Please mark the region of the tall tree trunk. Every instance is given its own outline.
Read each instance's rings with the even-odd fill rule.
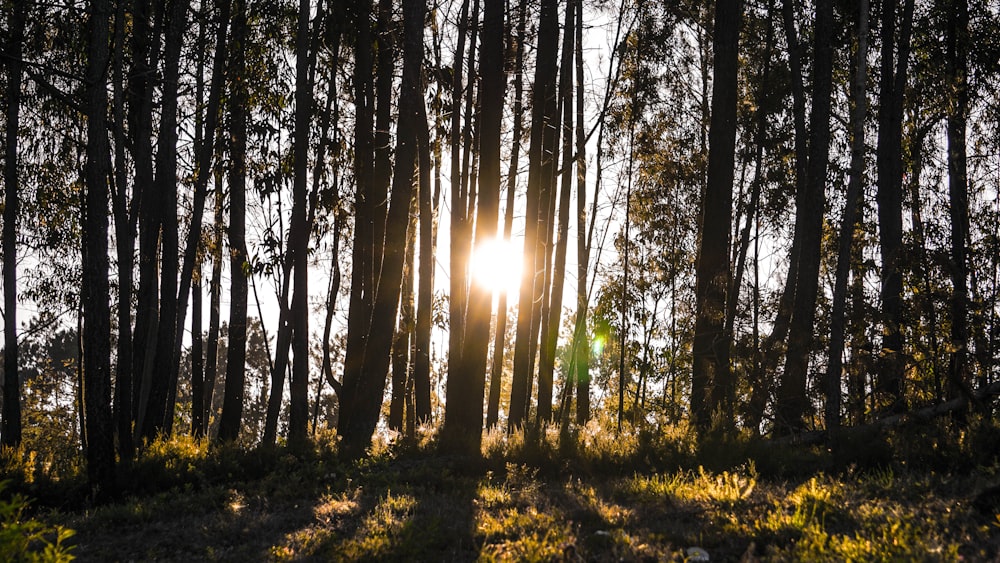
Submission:
[[[569,2],[566,9],[559,89],[563,113],[562,136],[562,176],[559,196],[558,227],[548,306],[548,324],[545,334],[543,353],[540,359],[538,405],[537,418],[539,423],[548,422],[551,418],[554,365],[561,318],[567,253],[570,204],[575,156],[573,152],[573,120],[575,111],[573,105],[573,64],[576,18],[575,14],[576,2]]]
[[[231,77],[230,84],[230,168],[229,172],[230,206],[229,235],[231,278],[229,334],[227,348],[227,365],[224,398],[219,430],[219,440],[233,443],[238,437],[241,430],[244,401],[247,328],[247,308],[249,268],[245,237],[247,113],[246,108],[248,96],[245,79],[245,43],[247,35],[247,9],[245,0],[236,0],[233,4]]]
[[[192,285],[191,355],[192,359],[191,372],[191,398],[192,404],[191,411],[192,423],[191,430],[192,436],[199,438],[203,435],[205,426],[204,421],[204,375],[205,370],[204,357],[204,341],[202,329],[202,316],[203,300],[201,262],[200,258],[196,262],[193,274]]]
[[[296,71],[293,205],[289,239],[294,267],[294,290],[291,308],[293,361],[290,385],[289,444],[302,447],[307,440],[309,355],[308,256],[309,229],[307,221],[307,175],[310,119],[312,112],[312,93],[308,78],[310,0],[300,0],[296,41]]]
[[[882,307],[883,340],[876,382],[876,410],[900,411],[905,409],[903,382],[905,365],[904,354],[903,317],[902,172],[901,144],[903,107],[910,43],[913,0],[904,0],[900,33],[896,39],[896,20],[898,0],[886,1],[883,5],[880,91],[878,117],[878,136],[876,154],[878,216],[882,265],[880,296]]]
[[[435,248],[433,239],[434,211],[432,200],[430,175],[431,161],[431,148],[427,123],[426,109],[421,105],[417,127],[419,178],[418,186],[419,228],[419,252],[417,300],[411,379],[413,383],[413,392],[414,424],[429,422],[431,417],[430,390],[430,340],[433,303],[433,277]]]
[[[862,202],[865,143],[865,118],[867,111],[867,96],[866,92],[867,76],[869,10],[869,0],[860,0],[858,7],[857,36],[854,73],[850,93],[852,104],[850,116],[851,142],[851,153],[850,170],[841,229],[838,240],[838,254],[831,316],[830,345],[825,384],[825,422],[827,430],[835,430],[841,426],[841,395],[843,364],[843,355],[846,333],[846,310],[849,275],[853,255],[852,250],[859,222],[859,213]]]
[[[575,54],[576,76],[576,93],[577,209],[577,298],[576,323],[573,344],[575,352],[575,375],[577,400],[576,407],[576,424],[584,425],[589,418],[589,363],[590,349],[587,328],[587,317],[589,302],[587,291],[589,252],[585,234],[587,229],[586,198],[586,144],[587,140],[584,121],[584,77],[582,0],[576,0],[576,50]]]
[[[727,290],[730,282],[729,249],[732,215],[732,193],[735,157],[737,77],[738,71],[738,44],[742,13],[741,0],[720,0],[716,6],[713,44],[715,56],[711,119],[709,133],[708,181],[703,205],[701,227],[701,243],[698,250],[696,278],[696,322],[693,352],[694,360],[692,383],[691,411],[694,424],[702,432],[712,427],[712,415],[717,412],[723,417],[719,422],[724,428],[731,425],[735,388],[729,365],[731,335],[725,333],[724,322]]]
[[[457,47],[454,56],[452,83],[451,125],[451,169],[450,252],[449,331],[448,363],[449,372],[460,365],[465,329],[465,316],[467,301],[467,274],[468,256],[471,245],[467,216],[468,202],[463,185],[461,159],[462,138],[461,131],[464,50],[469,26],[469,0],[463,0],[458,27]],[[470,84],[475,80],[470,72],[469,80]],[[473,94],[470,86],[468,94],[471,100]],[[466,115],[467,120],[472,120],[471,115]]]
[[[113,405],[119,458],[124,461],[130,461],[135,452],[132,423],[133,419],[132,403],[134,390],[132,356],[132,311],[134,252],[136,224],[135,208],[128,203],[127,169],[126,165],[124,67],[126,2],[118,2],[115,10],[115,49],[113,57],[113,91],[114,99],[113,112],[115,124],[113,128],[114,150],[114,174],[116,189],[113,193],[113,207],[118,265],[118,308],[117,361]]]
[[[415,214],[411,213],[407,235],[400,300],[400,312],[393,341],[391,367],[392,377],[391,396],[388,423],[389,428],[399,432],[403,432],[405,398],[410,364],[411,336],[414,329],[414,289],[413,285],[416,236],[417,227]]]
[[[519,1],[516,35],[513,39],[514,61],[513,73],[514,85],[512,145],[507,176],[506,195],[503,235],[505,241],[510,241],[511,237],[521,143],[523,132],[523,84],[524,46],[527,4],[526,0]],[[505,289],[500,293],[496,314],[496,322],[488,399],[487,404],[486,426],[489,430],[497,425],[499,417],[499,409],[506,340],[508,309],[508,295]]]
[[[558,3],[554,0],[542,0],[539,18],[535,76],[532,93],[530,138],[528,155],[529,161],[524,249],[523,253],[524,267],[519,296],[512,385],[508,423],[509,428],[521,427],[528,414],[531,381],[534,369],[534,351],[537,341],[537,328],[540,322],[538,306],[541,300],[542,284],[537,266],[544,261],[544,248],[539,252],[544,235],[545,214],[554,165],[551,161],[551,153],[545,150],[554,148],[554,131],[558,124],[556,113],[556,65],[559,41],[558,18]]]
[[[951,258],[949,263],[953,289],[951,300],[951,347],[953,351],[949,361],[949,396],[954,399],[960,395],[971,396],[969,389],[968,358],[969,329],[968,322],[968,270],[969,204],[966,147],[966,128],[969,110],[968,67],[969,32],[969,10],[967,0],[952,0],[947,3],[946,64],[949,97],[947,107],[948,164],[950,216],[951,220]]]
[[[135,176],[133,197],[137,199],[139,236],[138,291],[136,297],[135,326],[133,333],[132,408],[136,432],[140,432],[143,425],[150,389],[159,311],[157,299],[158,286],[159,220],[153,184],[152,111],[153,86],[152,81],[158,58],[158,20],[163,19],[153,13],[163,12],[149,0],[133,0],[132,61],[128,91],[131,96],[129,107],[129,127]]]
[[[487,355],[490,332],[492,292],[482,284],[473,284],[470,288],[463,348],[459,370],[450,370],[447,382],[447,402],[442,440],[444,447],[477,454],[480,449],[484,414],[483,409]],[[505,86],[503,52],[504,0],[485,0],[481,62],[482,91],[492,94],[483,98],[480,121],[480,163],[479,167],[475,243],[479,245],[495,238],[497,230],[500,180],[500,136]]]
[[[161,227],[161,257],[160,320],[156,340],[155,362],[145,420],[139,431],[143,438],[150,440],[162,432],[169,435],[172,429],[173,413],[171,398],[176,396],[177,373],[172,370],[178,305],[177,282],[179,256],[177,204],[178,91],[181,53],[186,25],[189,0],[171,0],[165,39],[161,119],[157,145],[155,191],[159,195],[158,208]]]
[[[416,154],[417,129],[425,124],[419,124],[420,106],[423,102],[420,93],[420,73],[423,55],[422,33],[425,7],[422,0],[407,0],[404,4],[404,56],[400,98],[396,162],[386,224],[384,253],[369,331],[361,365],[361,374],[353,379],[349,388],[345,372],[344,396],[350,404],[350,417],[341,416],[338,429],[343,438],[342,447],[348,456],[361,456],[368,446],[377,424],[389,367],[393,330],[398,311],[408,218],[413,185]]]
[[[109,156],[107,118],[108,105],[106,72],[109,65],[109,25],[111,10],[107,0],[91,0],[86,73],[86,94],[87,136],[85,174],[86,195],[84,205],[81,297],[84,321],[83,346],[84,407],[86,412],[87,458],[88,481],[95,497],[101,502],[116,494],[114,431],[111,404],[109,259],[108,254],[108,204]]]
[[[831,0],[817,0],[814,39],[813,89],[810,122],[809,152],[805,190],[800,200],[799,214],[802,218],[800,258],[786,362],[776,407],[776,422],[779,430],[794,431],[803,429],[809,405],[807,394],[807,379],[809,356],[812,346],[816,299],[818,292],[820,262],[822,246],[822,230],[825,202],[825,189],[829,150],[833,55],[833,8]]]
[[[195,263],[199,258],[199,247],[201,243],[203,216],[212,164],[216,146],[215,141],[220,115],[219,109],[225,85],[225,73],[227,57],[228,28],[230,19],[231,0],[220,0],[218,4],[219,14],[214,50],[214,58],[208,104],[206,111],[203,143],[195,149],[196,169],[194,179],[194,198],[183,263],[181,267],[179,285],[177,296],[177,308],[170,379],[173,383],[177,381],[187,308],[187,299],[192,286]],[[170,424],[176,401],[176,384],[170,388],[166,410],[166,425]]]
[[[215,192],[213,228],[211,249],[212,267],[212,276],[209,288],[209,326],[206,351],[206,366],[203,401],[205,433],[209,434],[213,413],[213,398],[218,367],[218,347],[220,324],[221,283],[223,259],[223,192],[221,167],[217,167],[215,174]]]
[[[4,320],[4,365],[2,427],[0,443],[5,446],[16,447],[21,443],[20,375],[18,367],[17,316],[17,217],[20,204],[18,164],[18,139],[22,74],[21,61],[27,0],[14,0],[8,30],[8,42],[6,47],[7,65],[5,155],[4,161],[3,262]]]
[[[347,338],[344,365],[343,385],[338,420],[338,434],[345,438],[347,431],[359,423],[361,405],[359,395],[363,386],[367,385],[362,371],[371,322],[374,291],[371,265],[373,261],[372,194],[374,153],[373,146],[374,111],[372,101],[372,45],[369,21],[371,12],[371,0],[355,0],[355,26],[357,31],[355,47],[354,92],[355,109],[354,174],[356,181],[354,237],[352,252],[352,266]],[[364,440],[359,440],[359,446],[364,447]]]
[[[376,20],[376,66],[374,75],[375,117],[374,142],[374,162],[371,205],[372,251],[374,258],[370,266],[372,270],[372,293],[377,292],[385,235],[388,194],[391,178],[391,148],[390,125],[392,114],[392,89],[396,55],[395,24],[393,20],[393,0],[378,0]]]

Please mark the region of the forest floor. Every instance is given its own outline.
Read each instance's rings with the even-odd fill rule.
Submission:
[[[940,470],[932,458],[861,467],[854,463],[824,471],[815,464],[822,450],[798,471],[775,471],[771,464],[749,461],[714,470],[692,465],[667,469],[634,457],[618,459],[549,454],[492,456],[474,460],[440,454],[431,448],[389,449],[360,462],[346,463],[327,451],[296,457],[281,449],[270,453],[214,454],[190,443],[159,446],[124,476],[132,490],[123,500],[106,506],[38,510],[41,521],[74,529],[72,554],[82,561],[697,561],[699,547],[714,561],[960,561],[1000,561],[1000,464]],[[806,457],[787,458],[793,467]]]

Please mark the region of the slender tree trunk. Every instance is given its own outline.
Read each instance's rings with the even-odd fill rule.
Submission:
[[[854,74],[850,91],[852,104],[850,116],[851,142],[851,155],[850,170],[841,229],[838,240],[838,259],[836,268],[831,319],[830,346],[825,385],[825,423],[828,431],[838,429],[841,424],[841,396],[844,348],[846,333],[846,312],[848,285],[855,237],[859,222],[859,213],[862,203],[865,145],[865,118],[867,111],[867,96],[866,92],[867,76],[869,0],[860,0],[858,8],[857,37]]]
[[[340,420],[339,431],[343,437],[342,446],[347,455],[355,457],[362,455],[369,444],[377,424],[389,367],[393,330],[398,311],[409,212],[415,167],[417,134],[422,98],[419,92],[423,50],[422,33],[425,7],[422,0],[407,0],[404,4],[404,58],[401,88],[395,170],[386,222],[384,253],[369,331],[361,366],[362,376],[353,382],[354,388],[349,391],[345,374],[345,394],[351,392],[352,409],[351,416]]]
[[[467,300],[467,275],[468,253],[471,246],[471,231],[467,232],[467,214],[468,203],[463,186],[461,160],[462,135],[461,127],[463,84],[463,66],[466,38],[469,26],[469,0],[463,0],[458,27],[457,47],[454,56],[452,83],[451,128],[451,168],[450,172],[451,180],[450,240],[449,251],[450,255],[449,328],[449,349],[448,362],[449,370],[460,365],[465,328],[465,315]],[[470,75],[469,80],[473,83],[474,77]],[[468,95],[471,99],[472,95],[471,87]]]
[[[555,115],[556,95],[556,64],[558,52],[558,3],[554,0],[542,0],[539,20],[535,75],[532,93],[530,138],[528,151],[529,167],[523,259],[524,268],[518,303],[518,313],[514,357],[514,367],[508,423],[510,429],[522,426],[527,416],[531,393],[530,389],[534,365],[534,351],[540,314],[536,304],[540,304],[542,284],[537,266],[544,260],[544,247],[538,252],[544,236],[545,208],[548,204],[548,188],[551,184],[553,167],[550,153],[546,153],[546,148],[554,148],[554,132],[559,118]]]
[[[954,399],[960,395],[971,396],[969,389],[968,356],[969,333],[968,318],[968,270],[969,206],[966,139],[966,129],[969,110],[968,67],[969,29],[969,9],[967,0],[952,0],[947,3],[946,64],[949,97],[947,107],[948,164],[950,216],[951,220],[951,259],[949,263],[953,289],[951,300],[951,346],[952,352],[949,362],[949,396]]]
[[[17,316],[17,217],[20,204],[18,162],[18,139],[22,74],[21,61],[27,0],[14,0],[8,30],[8,40],[6,48],[7,64],[5,153],[4,163],[3,258],[4,322],[4,360],[2,434],[0,441],[4,446],[17,447],[21,441],[20,375],[18,367]]]
[[[115,48],[113,59],[114,126],[113,130],[114,148],[114,174],[116,189],[113,195],[113,211],[115,226],[118,267],[118,324],[117,361],[113,405],[119,458],[127,463],[135,453],[132,424],[133,418],[133,405],[132,312],[134,253],[136,230],[134,207],[130,208],[127,197],[128,187],[126,168],[124,66],[126,2],[118,2],[115,13]]]
[[[805,191],[801,198],[799,212],[802,217],[800,261],[785,369],[781,382],[776,410],[776,421],[779,429],[795,431],[804,429],[806,413],[810,409],[807,394],[807,374],[812,343],[822,244],[822,231],[825,201],[825,190],[829,150],[833,55],[833,8],[831,0],[817,0],[814,33],[813,91],[810,119],[809,153]]]
[[[396,53],[395,23],[393,19],[393,0],[378,0],[377,7],[376,24],[377,36],[375,45],[376,65],[374,76],[375,116],[374,143],[374,162],[371,207],[372,242],[374,259],[371,264],[372,272],[372,294],[376,293],[378,287],[386,228],[386,216],[391,175],[391,148],[390,125],[392,114],[392,90]]]
[[[179,290],[177,294],[177,309],[173,348],[173,358],[171,366],[171,381],[177,381],[187,308],[187,298],[191,288],[195,263],[199,258],[199,246],[201,242],[203,217],[212,163],[216,148],[215,141],[220,115],[219,110],[225,85],[225,75],[227,56],[228,29],[230,18],[231,0],[220,0],[218,6],[219,12],[214,51],[214,58],[209,97],[205,120],[204,142],[195,149],[197,161],[194,182],[194,198],[188,237],[180,273]],[[166,424],[170,424],[176,401],[176,384],[170,388],[167,406]]]
[[[903,385],[904,362],[903,310],[902,179],[902,161],[901,148],[903,105],[909,53],[913,0],[905,0],[899,37],[896,37],[897,0],[883,3],[882,28],[883,37],[878,118],[878,137],[876,153],[878,215],[882,265],[880,296],[882,307],[883,340],[876,382],[876,410],[900,411],[906,409]],[[899,42],[894,50],[893,41]]]
[[[204,433],[204,391],[205,387],[204,382],[205,369],[204,356],[204,343],[202,327],[202,316],[203,300],[201,263],[200,259],[196,261],[192,282],[191,357],[191,397],[192,405],[191,409],[192,423],[191,432],[193,437],[200,438]]]
[[[162,19],[154,15],[154,6],[150,0],[133,0],[132,61],[128,92],[131,96],[129,107],[129,129],[135,173],[134,198],[138,199],[139,257],[138,271],[139,278],[133,337],[132,408],[136,432],[140,432],[143,426],[150,388],[159,312],[157,299],[158,285],[159,220],[153,185],[152,110],[153,85],[152,80],[158,57],[158,34],[154,20]]]
[[[560,80],[560,94],[563,111],[562,176],[559,197],[558,226],[551,280],[551,289],[548,304],[548,323],[542,358],[539,369],[538,422],[547,422],[551,419],[552,393],[555,357],[561,319],[570,218],[570,201],[572,188],[574,156],[573,118],[575,110],[573,106],[573,60],[575,49],[576,2],[569,2],[566,10]]]
[[[90,0],[89,7],[88,59],[86,69],[86,93],[87,137],[85,173],[86,196],[84,205],[81,297],[84,318],[83,349],[84,406],[86,411],[87,457],[88,480],[94,496],[101,502],[116,494],[114,430],[111,405],[110,330],[110,307],[108,241],[108,202],[109,156],[107,118],[108,101],[106,72],[109,65],[109,25],[111,10],[107,0]]]
[[[392,379],[391,396],[388,423],[389,428],[399,432],[403,431],[406,391],[410,362],[411,338],[414,328],[414,289],[413,285],[416,236],[417,226],[415,219],[416,215],[411,213],[407,235],[400,300],[400,311],[392,347],[392,358],[391,365]]]
[[[156,340],[155,362],[144,424],[140,428],[142,437],[151,440],[161,433],[171,434],[173,419],[173,399],[176,395],[177,373],[172,370],[177,323],[179,254],[177,204],[178,93],[181,49],[186,28],[189,0],[173,0],[170,4],[165,39],[161,121],[157,143],[155,189],[159,196],[158,206],[161,228],[161,257],[160,320]]]
[[[372,317],[374,294],[371,264],[374,260],[372,221],[372,171],[374,160],[374,113],[372,101],[372,47],[369,22],[371,11],[371,0],[355,0],[355,13],[356,41],[355,45],[354,94],[355,109],[354,174],[356,181],[354,237],[352,253],[351,291],[350,296],[343,382],[338,422],[338,434],[345,439],[349,428],[354,433],[364,432],[353,428],[360,424],[360,395],[362,387],[367,384],[362,370]],[[354,438],[363,450],[367,438]]]
[[[430,340],[433,303],[434,239],[433,235],[434,211],[432,200],[430,172],[431,168],[431,147],[427,122],[426,109],[421,105],[417,128],[419,176],[418,190],[420,254],[418,268],[417,304],[411,377],[413,392],[414,425],[430,421],[431,416],[430,391]]]
[[[693,354],[694,358],[691,405],[693,422],[702,432],[712,427],[712,415],[718,410],[723,418],[719,423],[725,428],[731,425],[735,388],[729,366],[730,336],[724,329],[726,291],[730,284],[729,257],[729,241],[732,217],[732,190],[734,175],[736,124],[736,108],[739,34],[742,16],[742,6],[740,0],[720,0],[716,6],[713,44],[715,56],[711,119],[709,133],[708,180],[701,220],[701,243],[698,250],[696,281],[696,321]]]
[[[212,276],[209,288],[210,301],[209,310],[209,322],[208,339],[206,351],[206,366],[203,403],[205,432],[208,436],[214,412],[213,407],[213,397],[218,367],[218,348],[220,325],[221,282],[223,257],[223,192],[221,167],[215,171],[215,206],[211,249],[212,265]]]
[[[585,424],[589,418],[590,397],[589,392],[589,366],[590,348],[587,327],[587,318],[589,303],[587,291],[589,252],[585,234],[587,229],[586,198],[586,148],[587,138],[584,121],[584,76],[582,0],[576,0],[576,50],[575,54],[576,76],[576,95],[577,207],[577,299],[576,322],[574,338],[575,362],[575,377],[577,399],[576,408],[576,420],[579,425]]]
[[[520,0],[518,10],[517,30],[511,47],[514,52],[514,65],[513,69],[514,87],[512,144],[507,176],[506,201],[503,236],[505,241],[510,241],[512,231],[514,207],[517,183],[518,167],[520,157],[521,139],[523,135],[523,85],[524,45],[526,21],[526,0]],[[506,343],[508,303],[507,291],[502,291],[499,297],[496,315],[496,322],[490,380],[490,385],[487,405],[486,428],[491,429],[497,425],[499,417],[499,408],[502,385],[503,367]]]
[[[485,387],[485,377],[490,331],[492,293],[481,284],[473,284],[470,289],[465,330],[464,346],[459,370],[450,371],[447,383],[447,395],[450,399],[447,403],[442,440],[442,446],[477,454],[480,450],[483,422],[483,402]],[[503,55],[504,0],[485,0],[482,52],[480,62],[482,77],[482,91],[493,94],[484,98],[481,110],[480,159],[475,241],[477,245],[496,237],[498,217],[500,174],[500,135],[505,87]]]
[[[310,119],[312,112],[312,93],[308,78],[310,0],[300,0],[296,41],[296,70],[294,167],[292,221],[289,240],[294,268],[294,290],[291,309],[293,361],[290,385],[289,442],[294,446],[303,446],[308,437],[309,316],[308,299],[308,252],[309,230],[307,219],[307,175]]]
[[[247,14],[245,0],[236,0],[233,4],[231,77],[230,98],[230,123],[231,133],[230,152],[231,166],[229,171],[230,203],[229,237],[231,276],[229,337],[227,345],[227,362],[225,392],[219,430],[219,440],[233,443],[238,437],[241,430],[244,400],[247,328],[247,308],[249,267],[245,239],[247,116],[246,105],[248,96],[244,79],[246,70],[244,49],[247,33]]]

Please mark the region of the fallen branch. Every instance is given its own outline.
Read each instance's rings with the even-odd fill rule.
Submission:
[[[963,397],[955,399],[906,413],[896,414],[882,418],[867,424],[841,429],[840,434],[861,433],[867,431],[881,431],[897,427],[912,421],[926,421],[961,410],[969,404],[968,398]],[[817,430],[789,435],[774,439],[769,442],[774,445],[814,445],[826,442],[828,438],[828,432],[824,430]],[[996,382],[983,389],[976,391],[973,395],[977,401],[984,402],[994,396],[1000,394],[1000,382]]]

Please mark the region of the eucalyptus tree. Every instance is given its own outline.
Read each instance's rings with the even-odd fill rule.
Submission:
[[[381,250],[373,258],[380,266],[367,333],[362,335],[364,348],[352,350],[361,357],[351,358],[351,331],[358,328],[349,326],[348,345],[338,431],[343,439],[342,444],[348,455],[358,456],[363,454],[377,425],[389,367],[393,330],[398,312],[409,213],[417,153],[418,128],[426,127],[426,121],[421,122],[423,98],[420,92],[420,74],[423,58],[423,24],[426,7],[423,0],[406,0],[403,7],[403,62],[395,166],[393,171],[392,186],[384,227],[384,244],[378,245]],[[356,59],[363,56],[372,48],[359,32]],[[356,167],[362,171],[369,165],[362,162],[368,155],[356,153]],[[356,172],[359,193],[362,189],[362,174]],[[360,314],[352,300],[350,316]],[[359,246],[358,237],[363,237],[356,227],[355,250]],[[355,108],[361,113],[366,108]],[[359,282],[354,278],[352,286]],[[357,83],[356,88],[365,88]]]
[[[492,94],[482,99],[480,126],[480,164],[478,178],[477,210],[475,220],[475,244],[480,245],[493,239],[497,231],[500,184],[500,141],[505,85],[503,51],[504,6],[502,0],[486,0],[484,8],[482,48],[480,63],[482,78],[481,90]],[[483,407],[491,318],[492,292],[482,284],[473,284],[470,289],[465,327],[464,344],[457,369],[450,369],[447,385],[448,400],[442,437],[444,446],[476,454],[480,449],[484,414]]]
[[[905,0],[901,10],[898,0],[883,2],[881,21],[881,53],[878,103],[878,132],[876,152],[878,221],[881,258],[880,300],[883,337],[877,378],[875,384],[877,409],[901,410],[905,408],[903,380],[905,366],[904,355],[903,267],[904,255],[902,223],[902,125],[914,5],[914,0]],[[897,18],[900,27],[897,35]]]
[[[247,109],[246,53],[245,49],[248,31],[246,0],[235,0],[232,5],[233,11],[229,90],[230,138],[229,149],[230,163],[228,172],[230,195],[228,235],[229,240],[231,280],[229,334],[224,399],[218,434],[219,440],[231,442],[238,438],[242,424],[245,392],[245,367],[246,359],[248,276],[250,271],[246,245],[246,183],[247,179],[246,160],[248,114]]]
[[[696,319],[693,351],[694,363],[692,376],[691,407],[692,421],[701,432],[711,429],[713,413],[721,413],[723,429],[732,424],[733,404],[735,400],[735,388],[730,367],[731,336],[724,331],[725,308],[730,277],[729,252],[731,226],[736,132],[736,114],[739,37],[743,6],[739,0],[722,0],[717,3],[713,35],[714,69],[711,118],[709,134],[708,181],[703,203],[696,273]]]
[[[109,191],[108,187],[110,154],[108,144],[107,112],[108,108],[107,72],[110,58],[109,43],[110,3],[106,0],[93,0],[88,4],[89,18],[87,50],[85,113],[87,121],[86,162],[84,173],[86,189],[82,251],[83,275],[81,293],[85,330],[83,335],[84,353],[83,372],[84,376],[87,448],[87,471],[89,484],[96,498],[106,500],[116,493],[114,430],[112,419],[110,349],[111,315],[110,306],[108,240]]]
[[[860,0],[855,13],[857,18],[853,73],[850,86],[850,134],[851,148],[849,177],[840,232],[838,236],[838,249],[831,317],[831,335],[825,387],[826,401],[824,415],[827,430],[839,428],[841,421],[841,395],[844,347],[846,336],[846,316],[848,284],[859,220],[860,208],[863,202],[863,193],[865,145],[865,117],[867,113],[867,72],[870,7],[868,0]]]
[[[21,443],[21,390],[18,363],[17,315],[17,226],[20,203],[19,184],[19,137],[21,101],[23,41],[28,0],[14,0],[11,5],[6,52],[7,71],[4,148],[3,239],[2,243],[3,259],[2,269],[4,300],[4,369],[2,423],[0,443],[15,448]]]
[[[832,2],[828,0],[817,0],[813,39],[812,92],[806,177],[796,214],[802,227],[797,233],[800,238],[799,264],[785,369],[781,381],[776,408],[776,424],[781,431],[802,430],[809,405],[807,394],[807,374],[812,343],[818,287],[828,161],[830,144],[830,116],[833,62],[833,36],[834,18]]]
[[[540,308],[543,288],[544,270],[546,219],[549,196],[554,177],[555,132],[559,129],[557,111],[556,72],[559,34],[558,25],[558,3],[553,0],[542,0],[539,18],[535,73],[531,101],[531,120],[528,156],[529,168],[527,188],[525,237],[523,257],[524,265],[518,303],[517,329],[514,353],[514,365],[508,422],[510,428],[520,427],[528,416],[539,326],[541,319]]]

